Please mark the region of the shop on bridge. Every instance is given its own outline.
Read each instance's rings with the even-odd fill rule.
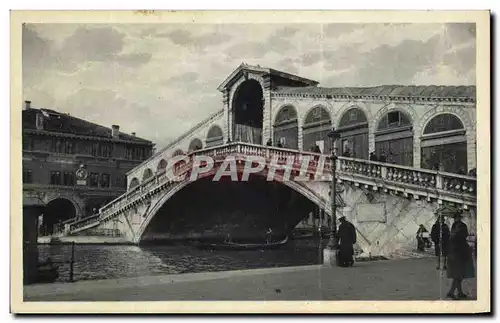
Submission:
[[[381,159],[391,163],[413,167],[413,126],[409,116],[401,111],[391,111],[384,115],[377,125],[377,129],[375,133],[375,153],[377,157],[383,156]]]
[[[432,169],[461,174],[466,174],[467,170],[467,146],[466,131],[462,122],[458,117],[452,114],[447,113],[438,115],[433,118],[425,125],[421,141],[421,168]]]

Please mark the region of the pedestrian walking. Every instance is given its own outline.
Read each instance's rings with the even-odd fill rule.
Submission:
[[[338,262],[339,266],[344,267],[351,266],[354,264],[354,260],[353,256],[354,254],[354,250],[353,246],[356,242],[356,230],[354,226],[351,222],[347,221],[345,217],[343,216],[339,218],[340,224],[338,231],[339,247]]]
[[[447,294],[447,297],[453,299],[466,299],[467,295],[462,291],[462,283],[463,279],[474,278],[475,276],[475,270],[473,262],[472,251],[467,241],[468,233],[468,229],[466,225],[462,220],[461,213],[457,212],[454,216],[454,222],[451,228],[450,236],[447,274],[448,278],[452,279],[452,283],[450,289]],[[455,290],[457,293],[455,296]]]
[[[430,239],[429,241],[430,236],[428,230],[423,226],[425,225],[420,224],[416,234],[417,236],[417,250],[420,251],[425,251],[425,247],[430,247]]]
[[[435,254],[437,258],[437,265],[436,269],[440,269],[441,261],[441,257],[443,257],[443,269],[447,270],[447,258],[449,246],[450,230],[448,226],[445,222],[444,216],[440,215],[437,219],[431,230],[431,238],[434,243],[435,250]]]

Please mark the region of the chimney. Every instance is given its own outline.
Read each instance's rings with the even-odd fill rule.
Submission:
[[[134,138],[136,136],[136,132],[132,132],[131,134]]]
[[[25,110],[30,110],[31,108],[31,101],[26,100],[25,103]]]
[[[112,138],[114,139],[118,139],[119,137],[119,125],[112,125]]]

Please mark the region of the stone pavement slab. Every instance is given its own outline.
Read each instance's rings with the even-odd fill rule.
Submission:
[[[443,300],[450,285],[450,280],[446,278],[446,272],[435,270],[435,258],[417,259],[357,262],[354,267],[348,268],[317,266],[289,267],[223,272],[157,276],[97,281],[26,286],[24,289],[25,301],[154,301],[177,300],[300,300]],[[464,280],[464,290],[474,300],[477,296],[476,279]]]

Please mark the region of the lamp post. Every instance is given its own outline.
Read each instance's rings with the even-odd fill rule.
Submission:
[[[340,136],[338,132],[335,128],[331,128],[333,129],[328,133],[328,137],[331,138],[331,164],[332,178],[330,198],[331,198],[331,211],[332,215],[331,224],[330,230],[329,241],[324,251],[324,258],[323,260],[324,264],[332,265],[336,264],[336,253],[338,246],[336,215],[336,191],[337,193],[336,184],[336,162],[337,158],[336,151],[336,142]]]

